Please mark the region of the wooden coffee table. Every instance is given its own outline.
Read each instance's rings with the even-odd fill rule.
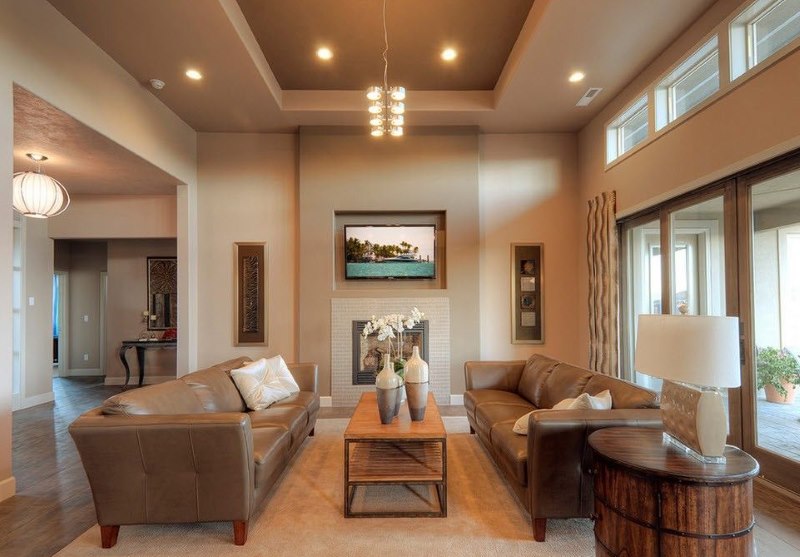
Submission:
[[[364,392],[344,434],[344,517],[447,517],[447,474],[446,431],[433,395],[429,394],[425,419],[419,423],[411,421],[407,405],[403,405],[399,415],[391,424],[381,425],[376,398],[376,392]],[[356,512],[351,509],[356,488],[390,484],[410,484],[431,485],[435,487],[439,504],[439,511],[424,512],[418,511],[388,510],[379,512]]]

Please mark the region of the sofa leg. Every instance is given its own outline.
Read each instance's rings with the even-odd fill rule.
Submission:
[[[475,433],[475,431],[471,425],[469,428],[469,433],[472,435],[476,434]]]
[[[309,433],[308,436],[310,437],[314,437],[315,433],[315,429],[313,428],[312,428]]]
[[[100,526],[101,532],[101,544],[102,548],[111,548],[116,545],[120,526],[116,525],[102,526]]]
[[[533,534],[534,540],[538,542],[544,542],[545,540],[547,518],[533,518],[532,522]]]
[[[248,528],[248,521],[233,521],[234,538],[234,542],[236,546],[241,546],[245,544],[247,540]]]

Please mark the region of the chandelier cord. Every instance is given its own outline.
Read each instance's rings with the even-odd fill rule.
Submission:
[[[383,0],[383,20],[384,42],[383,58],[384,62],[384,91],[388,92],[388,52],[389,48],[388,41],[388,34],[386,22],[386,6],[387,0]]]

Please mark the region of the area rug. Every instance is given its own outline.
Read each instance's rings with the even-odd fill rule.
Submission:
[[[547,542],[534,543],[528,517],[475,437],[468,434],[468,425],[465,417],[444,417],[448,433],[448,517],[442,518],[343,518],[343,432],[347,424],[345,419],[318,420],[315,437],[308,438],[257,514],[251,519],[249,537],[245,546],[238,547],[233,544],[231,523],[169,525],[121,526],[117,545],[111,549],[101,549],[99,527],[95,525],[56,555],[61,556],[208,556],[393,556],[494,556],[589,557],[594,555],[594,541],[591,522],[587,520],[553,520],[548,522]],[[398,494],[386,493],[389,505]]]

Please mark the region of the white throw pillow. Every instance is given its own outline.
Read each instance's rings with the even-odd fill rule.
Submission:
[[[607,410],[612,408],[612,398],[609,390],[605,390],[594,396],[584,393],[576,398],[568,398],[556,404],[552,410],[579,409],[586,409]],[[527,435],[528,431],[528,424],[531,412],[524,415],[517,420],[513,427],[514,432],[521,435]]]
[[[244,399],[248,408],[252,410],[263,410],[278,401],[287,398],[291,394],[278,376],[267,364],[267,360],[263,358],[231,371],[231,375],[237,388]]]
[[[271,369],[276,375],[279,381],[289,392],[291,394],[299,393],[300,389],[297,383],[293,377],[289,369],[282,356],[278,355],[266,360],[267,367]]]

